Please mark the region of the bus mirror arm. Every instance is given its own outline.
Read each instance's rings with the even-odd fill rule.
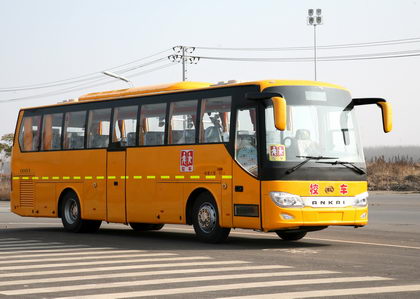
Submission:
[[[383,129],[386,134],[392,130],[392,109],[391,104],[384,99],[380,98],[354,98],[349,106],[351,106],[349,110],[353,108],[355,106],[363,105],[374,104],[378,105],[381,109],[382,113]]]
[[[278,93],[264,92],[250,92],[245,95],[247,99],[252,100],[266,100],[271,99],[273,103],[274,113],[274,118],[275,126],[278,130],[282,131],[286,130],[287,118],[286,105],[286,101],[282,95]]]
[[[268,92],[249,92],[245,94],[245,97],[250,100],[265,100],[270,99],[274,97],[283,97],[282,95],[278,93]]]

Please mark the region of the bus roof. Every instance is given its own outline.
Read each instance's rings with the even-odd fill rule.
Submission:
[[[131,97],[144,94],[159,93],[170,91],[175,91],[184,90],[205,88],[211,86],[211,83],[201,82],[186,82],[179,82],[170,84],[166,84],[151,86],[136,87],[132,88],[117,90],[107,91],[101,92],[89,93],[82,96],[77,100],[82,101],[102,99],[107,99],[120,98]]]
[[[106,91],[102,92],[89,93],[81,96],[76,100],[38,107],[23,108],[23,110],[36,108],[49,107],[59,105],[68,105],[75,104],[86,101],[105,100],[136,97],[140,95],[176,92],[180,92],[186,90],[192,90],[196,89],[201,90],[210,88],[231,87],[235,86],[254,85],[260,86],[260,91],[272,86],[316,86],[333,88],[347,90],[339,85],[316,81],[296,80],[282,80],[274,79],[272,80],[265,80],[245,82],[234,82],[230,81],[226,83],[213,84],[206,82],[191,82],[189,81],[150,86],[137,87],[117,90]]]
[[[157,93],[195,89],[202,89],[212,87],[230,86],[253,85],[259,85],[262,91],[269,86],[302,85],[306,85],[344,89],[343,87],[328,83],[315,81],[293,80],[260,80],[262,81],[244,82],[239,83],[230,81],[227,83],[215,84],[203,82],[180,82],[176,83],[132,88],[86,94],[78,98],[79,101],[83,101],[105,99],[110,99],[132,97],[139,95]]]

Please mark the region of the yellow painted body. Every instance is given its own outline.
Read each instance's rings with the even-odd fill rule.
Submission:
[[[367,191],[367,182],[321,181],[269,181],[267,182],[262,182],[262,199],[263,221],[263,230],[270,231],[285,228],[297,227],[302,225],[309,226],[346,225],[362,226],[367,224],[367,207],[321,208],[306,207],[302,208],[281,208],[274,204],[269,195],[270,191],[280,191],[298,195],[305,197],[345,197],[339,192],[341,184],[347,184],[349,193],[344,196],[354,196],[363,193]],[[314,196],[309,193],[310,188],[310,184],[319,184],[319,195]],[[293,216],[293,220],[287,220],[282,217],[282,213]],[[326,189],[332,186],[334,191],[326,194]],[[361,218],[364,213],[365,217]]]
[[[24,216],[41,217],[58,217],[60,197],[66,189],[75,191],[81,203],[82,218],[121,223],[139,222],[144,223],[187,223],[188,200],[195,190],[202,189],[209,191],[216,201],[222,227],[245,228],[267,231],[303,226],[344,225],[365,225],[368,217],[360,218],[367,213],[367,208],[312,208],[308,207],[283,209],[275,205],[268,194],[272,191],[282,191],[304,196],[310,196],[308,186],[312,183],[318,183],[320,192],[319,196],[341,196],[338,192],[340,184],[345,183],[349,186],[349,193],[345,196],[353,196],[367,191],[367,182],[260,181],[250,175],[233,160],[223,144],[186,145],[128,148],[124,151],[111,152],[104,149],[94,149],[21,153],[16,133],[15,144],[13,150],[11,208],[14,213]],[[179,92],[186,89],[211,89],[207,83],[185,83],[176,85],[124,90],[92,94],[81,97],[79,101],[107,100],[137,96],[142,94]],[[318,82],[270,80],[246,83],[260,85],[261,90],[271,86],[286,85],[313,85],[340,88],[334,85]],[[180,172],[180,150],[194,150],[194,170],[190,172]],[[260,208],[258,217],[234,216],[234,204],[256,205]],[[335,191],[328,194],[323,193],[327,186],[333,186]],[[294,220],[284,220],[280,214],[290,214]],[[244,186],[243,192],[234,192],[237,185]],[[22,122],[23,111],[20,112],[17,128]],[[233,84],[239,86],[245,83]]]

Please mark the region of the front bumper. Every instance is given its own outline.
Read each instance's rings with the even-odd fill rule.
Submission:
[[[262,184],[262,199],[263,231],[272,231],[284,229],[293,229],[308,226],[329,226],[333,225],[348,226],[363,226],[367,224],[368,220],[368,206],[363,207],[347,206],[335,206],[336,204],[340,205],[339,199],[348,199],[347,202],[352,202],[351,198],[367,191],[367,182],[344,182],[318,181],[314,182],[302,181],[264,181]],[[305,206],[301,208],[283,208],[278,206],[271,200],[270,191],[280,191],[299,195],[304,198]],[[315,206],[309,206],[308,202],[312,202],[312,198]],[[324,199],[326,208],[318,203],[324,203]],[[317,186],[315,193],[313,186]],[[331,203],[331,208],[327,206]]]

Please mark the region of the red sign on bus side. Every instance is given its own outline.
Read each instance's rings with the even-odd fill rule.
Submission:
[[[194,157],[193,150],[181,150],[180,157],[180,171],[183,172],[193,172],[194,168]]]

